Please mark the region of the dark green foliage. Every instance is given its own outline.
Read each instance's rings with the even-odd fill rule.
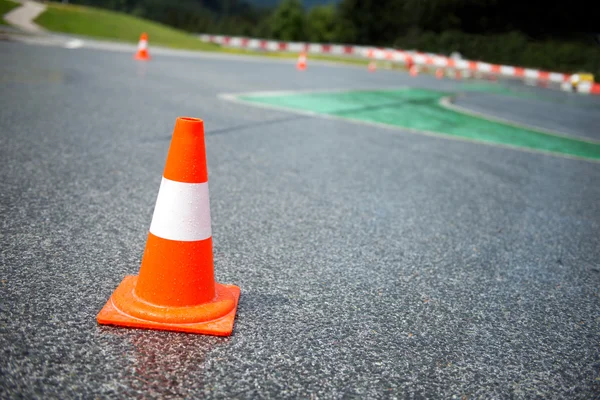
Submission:
[[[337,32],[336,29],[337,22],[336,9],[331,5],[326,6],[318,6],[313,8],[308,12],[306,20],[306,39],[311,42],[315,42],[326,43],[335,41]]]
[[[394,43],[397,48],[416,49],[424,51],[449,55],[452,51],[458,51],[464,58],[492,63],[528,67],[560,72],[568,72],[585,71],[600,76],[600,46],[583,42],[559,41],[555,40],[533,41],[528,39],[524,34],[517,32],[490,35],[468,34],[458,31],[446,31],[439,34],[428,32],[424,32],[413,38],[399,37]]]
[[[305,16],[301,1],[299,0],[283,0],[279,6],[273,13],[270,19],[271,29],[273,37],[285,41],[298,41],[305,40],[306,36],[305,21]]]
[[[600,45],[593,39],[600,31],[600,3],[575,0],[569,2],[492,0],[304,0],[219,0],[69,0],[73,2],[122,11],[196,33],[200,32],[261,37],[283,40],[320,42],[336,42],[401,48],[448,54],[458,50],[464,57],[490,62],[568,72],[582,70],[600,75]]]

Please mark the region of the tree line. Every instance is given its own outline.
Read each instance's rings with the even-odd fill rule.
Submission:
[[[583,70],[600,76],[600,8],[597,2],[574,0],[570,2],[494,0],[346,0],[305,9],[301,0],[283,0],[273,9],[258,7],[242,0],[70,0],[72,2],[117,10],[156,21],[191,32],[256,37],[289,41],[300,41],[370,45],[448,54],[458,52],[466,58],[496,63],[568,72]]]

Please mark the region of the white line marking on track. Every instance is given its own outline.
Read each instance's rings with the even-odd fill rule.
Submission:
[[[79,39],[73,39],[64,44],[64,47],[68,49],[74,49],[79,48],[84,46],[84,41]]]
[[[218,95],[218,97],[226,100],[235,101],[238,97],[245,96],[265,96],[263,97],[277,96],[301,94],[322,93],[344,93],[349,92],[372,91],[390,91],[405,90],[410,89],[406,86],[399,86],[392,88],[388,87],[384,89],[371,87],[367,88],[361,88],[341,89],[337,88],[331,89],[308,89],[294,90],[272,91],[260,91],[237,93],[222,93]]]
[[[227,93],[219,94],[219,98],[242,105],[286,112],[320,118],[347,122],[362,125],[379,127],[389,131],[402,132],[432,137],[441,139],[450,140],[505,149],[515,150],[532,154],[537,154],[553,156],[568,159],[596,163],[600,163],[600,160],[593,159],[552,152],[543,150],[537,150],[511,145],[487,142],[461,137],[453,136],[446,134],[391,125],[378,122],[358,120],[352,118],[295,109],[282,106],[256,103],[240,99],[239,96],[261,95],[265,94],[271,96],[296,93],[319,92],[348,92],[355,91],[355,89],[332,89],[334,90],[282,91],[279,92],[275,91],[236,93],[238,94]],[[405,87],[397,90],[405,90],[409,88]],[[370,90],[380,90],[371,88]]]
[[[472,110],[455,104],[452,100],[452,96],[447,96],[440,99],[439,104],[443,107],[452,111],[463,114],[487,120],[492,122],[496,122],[523,129],[527,129],[539,132],[548,135],[585,142],[592,144],[600,144],[600,140],[596,140],[582,136],[566,134],[548,129],[532,125],[517,122],[503,118]]]

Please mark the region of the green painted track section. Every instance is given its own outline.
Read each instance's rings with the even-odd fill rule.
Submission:
[[[460,113],[446,108],[439,104],[440,100],[450,93],[418,89],[332,92],[256,95],[242,95],[237,98],[245,101],[266,106],[328,115],[366,122],[370,122],[434,133],[483,143],[516,147],[536,151],[549,152],[554,154],[600,161],[600,143],[510,125]]]

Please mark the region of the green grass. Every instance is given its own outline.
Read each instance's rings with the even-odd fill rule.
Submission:
[[[220,48],[219,51],[230,54],[235,54],[259,56],[274,58],[294,59],[298,59],[298,53],[288,52],[276,52],[256,51],[230,47],[225,48]],[[310,66],[310,60],[329,61],[339,63],[359,65],[364,65],[366,69],[368,61],[364,59],[348,57],[339,57],[326,55],[312,54],[307,54],[307,61],[309,68]]]
[[[10,0],[0,0],[0,17],[2,17],[7,13],[13,9],[21,5],[20,4]],[[3,18],[0,18],[0,24],[4,25],[8,25],[9,24],[5,22]]]
[[[138,42],[141,32],[146,32],[149,36],[149,44],[174,48],[197,50],[218,50],[220,46],[202,42],[195,37],[182,31],[154,22],[120,13],[91,7],[49,3],[48,9],[35,20],[37,24],[51,31],[67,33],[128,42]]]
[[[57,3],[49,3],[48,9],[34,21],[38,24],[51,31],[136,43],[141,32],[148,32],[150,49],[153,45],[183,49],[221,52],[225,53],[293,59],[298,57],[298,53],[261,52],[243,49],[231,48],[225,48],[215,44],[202,42],[197,38],[185,32],[151,21],[116,12],[91,7],[61,4]],[[366,66],[368,62],[363,59],[322,55],[309,55],[307,60],[318,60],[360,65]],[[8,0],[0,0],[0,2],[8,2]]]

